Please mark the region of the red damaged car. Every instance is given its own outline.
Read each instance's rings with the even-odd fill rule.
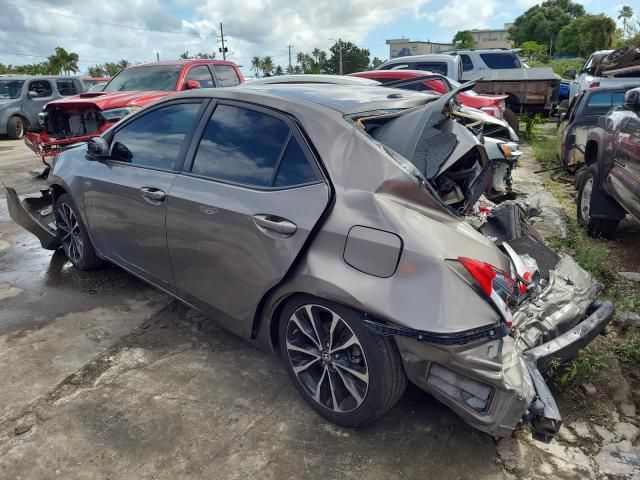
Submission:
[[[40,130],[28,132],[24,142],[42,158],[55,155],[63,147],[78,142],[85,141],[101,133],[123,118],[148,104],[175,92],[198,88],[208,88],[234,86],[244,82],[243,76],[236,64],[226,61],[196,59],[179,61],[166,61],[133,66],[123,70],[113,77],[101,92],[86,92],[79,95],[49,102],[39,116]]]
[[[459,94],[458,99],[464,106],[477,109],[497,118],[502,119],[508,123],[514,130],[518,131],[518,119],[514,112],[507,109],[505,103],[506,95],[489,95],[479,94],[471,90]],[[408,80],[428,75],[431,73],[421,70],[374,70],[355,73],[350,75],[375,80],[385,84],[402,80]],[[437,93],[444,94],[452,90],[461,84],[445,77],[440,77],[443,79],[431,79],[421,83],[415,83],[398,87],[414,90],[418,90],[433,91]]]

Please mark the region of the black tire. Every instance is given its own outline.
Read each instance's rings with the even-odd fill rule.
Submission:
[[[586,229],[589,235],[597,238],[599,237],[607,239],[613,238],[620,220],[614,219],[592,218],[589,213],[593,199],[592,194],[594,188],[598,188],[596,176],[592,168],[587,167],[580,175],[577,187],[576,205],[577,217],[578,223]]]
[[[54,210],[56,224],[61,236],[62,242],[62,247],[66,255],[76,268],[80,270],[90,270],[99,267],[103,262],[97,256],[85,227],[70,195],[64,193],[57,198],[55,203]]]
[[[13,116],[8,120],[7,125],[7,134],[9,139],[16,140],[22,139],[24,135],[25,131],[25,126],[24,122],[22,118],[17,116]]]
[[[297,295],[285,303],[279,322],[279,347],[286,368],[295,386],[303,398],[326,420],[342,426],[353,427],[373,422],[391,408],[399,399],[406,388],[407,380],[396,344],[390,337],[380,336],[369,330],[363,323],[362,316],[350,308],[308,295]],[[307,307],[311,309],[318,334],[312,332]],[[359,378],[345,372],[344,366],[367,378],[367,383]],[[333,317],[331,313],[338,316],[332,339],[329,335]],[[312,346],[319,335],[324,336],[319,343],[324,344],[322,351]],[[352,395],[347,385],[348,381],[359,396]],[[357,343],[347,348],[340,347],[353,341],[351,334]],[[293,369],[304,367],[299,376]],[[318,393],[318,401],[311,393],[312,389]],[[294,349],[301,345],[307,353]],[[326,347],[334,341],[339,346]],[[307,329],[310,336],[304,333]]]
[[[625,46],[615,50],[603,58],[601,62],[600,69],[602,71],[610,70],[623,67],[627,64],[634,61],[637,55],[637,50],[635,46]]]
[[[503,118],[516,133],[519,131],[519,118],[516,113],[512,111],[513,110],[507,108],[504,112],[503,114]]]

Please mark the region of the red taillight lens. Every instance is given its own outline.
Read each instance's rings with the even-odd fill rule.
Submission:
[[[504,321],[509,328],[512,324],[512,316],[507,304],[514,299],[516,299],[521,292],[521,287],[518,282],[508,273],[485,262],[465,257],[460,257],[456,260],[461,263],[470,274],[481,289],[499,311],[502,315]]]
[[[589,86],[589,88],[595,88],[600,86],[600,82],[598,81],[596,82],[591,82]]]
[[[459,257],[458,260],[469,272],[487,296],[490,296],[493,290],[493,281],[496,277],[496,273],[494,269],[490,264],[465,257]]]

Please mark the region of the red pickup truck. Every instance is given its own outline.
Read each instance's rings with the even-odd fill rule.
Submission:
[[[243,75],[235,64],[227,61],[194,59],[181,61],[166,61],[132,66],[120,72],[111,79],[102,92],[88,92],[75,96],[49,102],[39,116],[40,130],[26,133],[25,143],[42,158],[55,155],[60,149],[70,144],[87,140],[92,137],[98,135],[126,116],[152,102],[178,91],[200,88],[208,88],[234,86],[244,82]]]

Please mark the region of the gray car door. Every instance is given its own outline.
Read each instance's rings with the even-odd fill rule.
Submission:
[[[27,85],[27,96],[23,103],[25,115],[30,125],[37,126],[39,121],[38,115],[47,103],[59,97],[54,90],[50,80],[46,79],[35,79],[29,81]]]
[[[195,126],[204,107],[200,99],[166,103],[134,117],[117,129],[110,139],[110,158],[96,163],[94,168],[89,169],[89,176],[84,178],[84,199],[85,211],[94,243],[101,253],[116,263],[168,291],[174,291],[172,269],[167,246],[165,227],[167,195],[183,163],[184,155]]]
[[[211,116],[203,122],[188,154],[189,164],[172,186],[167,206],[167,237],[174,270],[175,285],[179,296],[216,318],[231,330],[243,336],[249,336],[254,315],[261,298],[285,276],[302,250],[312,230],[326,209],[330,195],[329,187],[302,136],[292,122],[273,111],[233,102],[225,102],[217,105]]]

